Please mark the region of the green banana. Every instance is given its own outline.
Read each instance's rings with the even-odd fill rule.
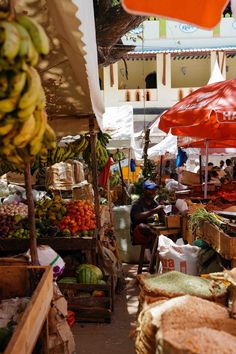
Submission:
[[[41,87],[41,80],[37,70],[30,66],[27,66],[26,70],[27,74],[27,82],[28,86],[27,90],[23,95],[20,100],[18,105],[20,109],[24,109],[27,108],[36,102],[39,96],[40,91]]]
[[[43,135],[44,133],[47,120],[47,116],[45,112],[43,111],[35,111],[34,115],[36,124],[35,125],[35,129],[34,134],[31,139],[30,146],[30,154],[32,155],[36,155],[40,151],[42,144]]]
[[[12,98],[7,98],[0,100],[0,112],[3,113],[8,113],[13,111],[14,110],[15,110],[17,103],[18,97],[10,97]]]
[[[20,37],[18,32],[16,28],[11,22],[5,21],[1,21],[0,24],[0,28],[2,28],[4,32],[4,40],[3,44],[1,48],[1,55],[6,58],[8,59],[6,60],[12,61],[17,55],[19,51],[20,47]]]
[[[27,30],[17,22],[13,22],[19,34],[20,38],[20,46],[18,54],[21,57],[25,57],[27,62],[28,62],[33,66],[35,66],[37,64],[39,56],[37,51],[34,46],[30,36]]]
[[[49,41],[47,36],[42,26],[33,19],[27,16],[22,16],[18,17],[17,22],[27,30],[30,36],[35,47],[39,54],[47,55],[49,52]]]
[[[15,97],[20,95],[24,88],[26,83],[26,74],[23,70],[23,72],[19,72],[13,75],[10,81],[10,86],[11,84],[10,90],[9,97]]]
[[[35,126],[35,119],[33,113],[22,125],[19,132],[18,133],[15,137],[13,141],[13,143],[16,147],[20,148],[24,148],[29,142],[34,132]]]

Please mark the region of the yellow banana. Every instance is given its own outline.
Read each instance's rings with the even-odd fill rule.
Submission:
[[[24,121],[27,120],[30,115],[33,114],[36,108],[36,106],[37,105],[33,104],[32,105],[24,109],[20,110],[17,111],[17,115],[20,121]]]
[[[8,88],[8,79],[6,74],[2,73],[0,75],[0,98],[6,97],[7,92]]]
[[[36,102],[39,96],[40,91],[41,87],[41,81],[38,72],[33,67],[29,66],[26,68],[27,76],[27,82],[28,86],[27,90],[23,95],[20,100],[18,105],[20,109],[24,109],[27,108]]]
[[[45,144],[47,148],[51,149],[56,147],[56,136],[54,131],[50,126],[48,123],[46,123],[45,130],[43,138]]]
[[[45,130],[46,125],[47,121],[47,117],[46,112],[42,111],[35,111],[34,115],[36,124],[34,134],[31,139],[30,144],[30,154],[32,155],[36,155],[40,150],[42,145],[42,141]]]
[[[33,113],[23,124],[21,127],[20,131],[18,133],[15,137],[13,141],[13,143],[16,147],[20,148],[24,148],[27,145],[31,138],[34,132],[35,126],[35,119]]]
[[[15,97],[20,95],[24,88],[26,83],[26,74],[23,70],[23,72],[19,72],[15,74],[14,75],[11,80],[11,83],[12,87],[10,90],[9,98],[10,97]]]
[[[8,145],[4,145],[1,149],[1,152],[6,155],[8,155],[12,154],[12,153],[15,149],[15,147],[13,145],[9,144]]]
[[[49,41],[47,36],[42,26],[33,19],[27,16],[20,16],[17,20],[17,22],[27,30],[38,53],[43,54],[45,55],[49,53]]]
[[[15,154],[13,154],[15,155],[11,154],[7,156],[6,155],[7,160],[12,163],[16,165],[21,168],[24,166],[24,162],[19,155]]]
[[[15,121],[11,119],[10,118],[8,122],[7,120],[2,124],[0,126],[0,135],[1,137],[8,134],[13,128],[15,123]]]
[[[16,28],[11,22],[5,21],[1,21],[0,24],[0,28],[2,28],[4,32],[4,41],[2,46],[1,51],[2,56],[6,58],[10,61],[11,61],[17,56],[20,46],[20,37],[18,32]]]
[[[38,99],[36,105],[39,110],[41,110],[45,109],[46,105],[46,98],[44,90],[42,86],[41,87]]]
[[[18,98],[16,97],[10,97],[12,98],[7,98],[0,100],[0,113],[8,113],[13,111],[16,107]]]

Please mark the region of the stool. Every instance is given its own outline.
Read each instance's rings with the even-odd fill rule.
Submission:
[[[139,258],[138,271],[137,273],[140,274],[142,273],[142,270],[144,261],[144,257],[146,246],[147,245],[141,245],[140,254]]]

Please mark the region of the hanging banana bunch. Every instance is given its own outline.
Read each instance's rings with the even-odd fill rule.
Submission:
[[[47,157],[48,149],[54,149],[56,145],[54,132],[47,122],[47,115],[45,110],[46,100],[40,77],[35,67],[37,65],[40,55],[45,55],[49,53],[49,40],[43,28],[34,20],[27,16],[20,16],[15,20],[5,19],[0,22],[0,154],[2,159],[22,170],[26,161],[33,162],[38,154],[43,158]]]
[[[107,164],[109,157],[108,151],[107,151],[106,147],[109,142],[111,138],[108,134],[100,132],[97,134],[96,145],[96,157],[98,166],[98,170],[100,170]],[[85,136],[88,142],[88,144],[86,148],[83,153],[83,158],[90,167],[92,163],[91,158],[91,147],[90,140],[89,136]]]

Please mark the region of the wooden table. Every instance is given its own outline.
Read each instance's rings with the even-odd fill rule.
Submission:
[[[169,235],[178,235],[181,230],[181,228],[168,228],[167,226],[163,225],[156,225],[154,222],[153,224],[149,224],[156,236],[153,247],[152,251],[151,258],[149,266],[149,273],[153,273],[154,272],[155,264],[156,262],[156,269],[157,269],[159,262],[157,248],[158,250],[158,246],[159,236],[162,235],[168,236]]]

